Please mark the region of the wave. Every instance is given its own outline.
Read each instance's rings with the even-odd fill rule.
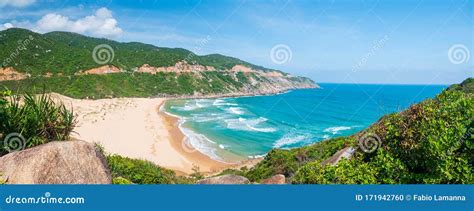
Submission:
[[[239,118],[237,119],[229,119],[223,120],[226,122],[227,126],[228,129],[241,130],[248,131],[265,132],[267,133],[276,131],[276,129],[271,127],[261,127],[263,128],[256,127],[260,124],[267,121],[267,119],[262,117],[258,117],[260,118],[252,119]]]
[[[182,111],[192,111],[194,110],[203,108],[208,107],[213,104],[210,101],[206,99],[197,99],[195,100],[189,100],[185,102],[184,106],[171,106],[172,109],[174,109]]]
[[[263,158],[264,157],[268,154],[266,152],[265,154],[257,155],[251,155],[247,157],[250,159]]]
[[[186,141],[193,147],[200,152],[208,156],[212,159],[221,161],[225,161],[217,155],[217,147],[221,147],[219,146],[213,141],[206,137],[205,135],[197,133],[190,129],[180,126],[183,124],[181,123],[180,122],[179,127],[180,129],[186,137]]]
[[[336,134],[340,131],[348,130],[352,129],[352,127],[342,126],[339,126],[335,127],[330,127],[325,129],[324,132],[330,133],[334,135]]]
[[[230,113],[238,115],[241,115],[245,113],[242,108],[238,107],[232,107],[225,109]]]
[[[295,135],[291,133],[287,134],[286,134],[281,138],[274,143],[273,147],[276,148],[281,148],[285,146],[288,146],[292,145],[305,141],[309,139],[309,136],[307,135]]]
[[[196,122],[207,122],[219,120],[226,118],[228,115],[227,116],[222,114],[211,113],[209,114],[192,114],[192,117],[190,119],[191,121]]]
[[[226,100],[220,99],[216,99],[212,104],[215,106],[219,107],[220,106],[236,106],[239,105],[235,103],[231,103],[224,101]]]

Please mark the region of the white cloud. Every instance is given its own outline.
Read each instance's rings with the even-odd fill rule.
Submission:
[[[36,2],[36,0],[0,0],[0,8],[3,7],[9,6],[14,7],[25,7],[30,5]]]
[[[13,27],[13,24],[9,23],[5,23],[5,24],[0,25],[0,30],[8,29]]]
[[[115,37],[121,35],[123,31],[117,24],[117,20],[113,17],[112,12],[106,8],[101,8],[96,11],[94,15],[87,16],[83,18],[75,20],[71,20],[69,17],[54,13],[50,13],[45,15],[38,21],[36,25],[35,30],[40,32],[59,31],[67,31],[86,34],[103,37]]]

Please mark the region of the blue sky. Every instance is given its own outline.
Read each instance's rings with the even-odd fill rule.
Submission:
[[[474,77],[474,27],[473,2],[468,0],[367,0],[363,1],[335,0],[319,1],[315,0],[269,1],[215,0],[211,1],[199,0],[171,0],[167,1],[123,0],[66,1],[44,0],[0,0],[0,28],[22,27],[41,32],[56,30],[72,31],[96,37],[106,37],[121,41],[138,41],[165,47],[180,47],[192,50],[198,54],[218,53],[236,57],[260,65],[310,77],[318,82],[418,84],[446,84],[457,83],[468,77]],[[280,61],[272,49],[282,50],[284,59]]]

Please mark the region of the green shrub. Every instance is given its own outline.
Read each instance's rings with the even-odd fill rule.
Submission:
[[[467,152],[472,152],[472,145],[473,141],[472,137],[465,137],[473,123],[474,111],[474,99],[473,95],[468,94],[457,91],[451,91],[447,90],[440,94],[434,100],[428,100],[413,106],[401,114],[393,115],[385,121],[386,129],[386,134],[384,138],[386,145],[386,150],[403,163],[411,174],[411,178],[406,182],[413,183],[472,183],[473,179],[472,154]]]
[[[2,99],[0,103],[0,120],[0,133],[7,137],[10,134],[19,134],[23,146],[15,147],[15,150],[19,149],[32,147],[52,141],[57,141],[68,140],[71,132],[72,132],[76,122],[73,112],[68,110],[63,104],[54,102],[49,95],[42,94],[38,96],[27,94],[23,96],[10,96],[8,100]],[[10,149],[4,145],[0,150],[0,155],[7,153]]]
[[[293,183],[300,184],[373,184],[377,183],[377,172],[367,163],[359,163],[355,160],[342,159],[338,164],[334,166],[328,165],[322,166],[320,162],[312,162],[305,165],[298,170],[292,180]]]
[[[474,96],[472,90],[474,80],[468,79],[460,85],[454,85],[434,98],[412,106],[403,112],[387,115],[361,133],[372,133],[380,137],[381,145],[375,152],[367,153],[357,150],[350,160],[343,159],[335,165],[321,165],[321,163],[340,149],[351,144],[357,148],[356,141],[350,138],[341,138],[329,140],[309,146],[286,151],[275,150],[268,154],[264,160],[246,173],[252,180],[259,180],[276,173],[284,173],[292,183],[301,184],[401,184],[418,184],[422,183],[435,184],[474,184]]]
[[[257,164],[256,166],[245,172],[245,176],[252,181],[258,182],[263,179],[268,178],[276,174],[283,174],[287,177],[291,178],[300,167],[308,162],[325,160],[344,147],[354,141],[350,138],[344,137],[346,138],[337,138],[320,142],[308,146],[287,150],[279,149],[275,149],[271,151],[265,156],[264,160]]]
[[[6,184],[6,181],[0,178],[0,185],[5,184]],[[0,175],[1,176],[2,176],[1,172]]]
[[[113,184],[133,184],[132,182],[122,177],[115,177],[117,178],[113,178],[112,183]]]
[[[108,164],[112,174],[112,177],[118,182],[123,182],[126,180],[136,184],[181,184],[192,183],[193,180],[183,177],[176,176],[174,172],[160,167],[149,161],[142,160],[138,159],[133,159],[116,155],[108,155],[107,158]]]

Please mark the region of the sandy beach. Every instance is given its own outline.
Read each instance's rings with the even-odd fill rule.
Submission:
[[[168,115],[160,110],[160,106],[165,102],[166,98],[123,98],[92,100],[81,100],[69,98],[58,94],[52,94],[53,97],[63,102],[68,108],[72,108],[77,117],[78,124],[72,137],[90,142],[98,143],[103,146],[107,153],[114,153],[132,158],[137,158],[151,161],[162,167],[173,170],[179,174],[188,174],[193,173],[193,168],[198,168],[201,173],[210,174],[217,172],[226,168],[230,168],[246,164],[230,164],[214,160],[196,150],[184,141],[185,137],[178,127],[178,118]]]

